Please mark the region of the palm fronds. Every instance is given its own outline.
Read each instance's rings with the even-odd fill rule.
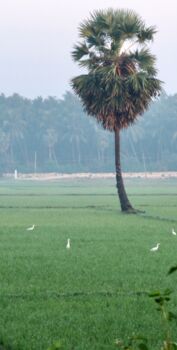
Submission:
[[[148,107],[152,99],[159,95],[161,90],[161,82],[156,77],[157,71],[155,67],[155,57],[146,46],[146,42],[152,40],[156,31],[155,27],[146,27],[144,21],[134,11],[126,10],[117,10],[109,9],[102,11],[95,11],[86,21],[82,22],[79,28],[80,36],[82,40],[79,44],[75,46],[72,54],[73,58],[81,66],[88,69],[88,73],[72,79],[72,86],[76,93],[80,98],[87,113],[95,117],[106,128],[114,131],[117,127],[121,128],[126,127],[134,122],[138,116],[144,112]],[[143,45],[138,50],[137,45]],[[131,49],[136,45],[135,51]],[[129,43],[128,47],[124,44]]]

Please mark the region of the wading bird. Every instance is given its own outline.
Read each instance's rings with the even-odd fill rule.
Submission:
[[[69,249],[70,249],[71,245],[70,244],[70,239],[68,237],[66,248]]]
[[[31,225],[33,226],[27,228],[26,230],[29,231],[33,231],[35,227],[35,224]]]
[[[156,243],[158,244],[154,247],[149,250],[153,252],[154,252],[158,250],[160,245],[160,243]]]
[[[176,235],[176,233],[173,227],[172,230],[172,234],[175,235]]]

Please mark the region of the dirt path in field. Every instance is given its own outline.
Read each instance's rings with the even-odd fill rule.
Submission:
[[[35,173],[37,174],[31,173],[26,174],[22,173],[10,173],[2,175],[6,178],[14,178],[18,180],[37,180],[41,181],[54,180],[59,180],[66,179],[70,180],[75,179],[108,179],[115,178],[115,173],[75,173],[71,174],[63,173]],[[173,178],[177,178],[177,172],[145,172],[147,173],[141,172],[134,173],[129,172],[131,173],[123,173],[123,177],[129,179],[133,178],[152,179],[156,179]]]

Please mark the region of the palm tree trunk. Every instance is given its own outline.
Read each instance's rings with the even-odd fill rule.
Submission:
[[[116,185],[122,211],[124,212],[131,213],[136,213],[136,210],[133,208],[128,199],[125,189],[122,176],[120,160],[120,130],[117,128],[115,131],[115,158],[116,176]]]

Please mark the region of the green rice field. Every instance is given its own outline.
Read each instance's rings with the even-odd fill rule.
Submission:
[[[149,338],[151,350],[159,350],[164,336],[163,324],[154,302],[146,295],[150,291],[168,288],[173,289],[171,307],[174,312],[177,308],[177,274],[166,276],[170,267],[177,264],[177,236],[171,235],[172,227],[177,233],[177,179],[148,180],[136,179],[126,181],[125,185],[131,202],[138,209],[145,210],[145,214],[133,215],[121,214],[114,180],[91,180],[80,180],[51,182],[15,181],[0,180],[0,339],[14,350],[46,350],[57,340],[61,345],[61,349],[70,350],[93,350],[116,349],[115,339],[124,339],[133,334],[144,334]],[[177,341],[176,325],[172,323],[172,338]],[[154,253],[149,250],[159,242],[161,247]],[[71,238],[71,248],[66,250],[67,238]],[[32,232],[25,229],[33,224],[37,225]]]

